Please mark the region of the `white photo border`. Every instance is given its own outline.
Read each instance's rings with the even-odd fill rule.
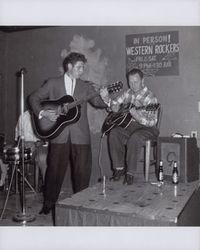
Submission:
[[[159,26],[175,26],[179,25],[188,26],[200,26],[200,0],[142,0],[138,1],[134,0],[58,0],[0,0],[0,25],[16,26],[21,25],[64,25],[68,26],[75,25],[103,25],[115,25],[150,26],[154,25]],[[122,249],[163,250],[173,249],[174,250],[195,250],[199,249],[200,231],[198,227],[181,227],[175,228],[161,227],[124,227],[126,228],[116,227],[83,228],[79,227],[64,228],[56,227],[28,227],[24,228],[20,227],[0,227],[0,250],[18,249],[23,250],[35,249],[42,250],[46,249],[59,250],[63,249],[72,250]]]

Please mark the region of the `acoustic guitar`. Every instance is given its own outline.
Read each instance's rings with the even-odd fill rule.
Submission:
[[[102,129],[101,129],[103,136],[109,133],[111,129],[117,126],[124,128],[128,127],[132,119],[132,117],[129,111],[132,107],[133,108],[137,110],[155,111],[159,108],[160,104],[158,103],[154,103],[156,104],[151,104],[144,106],[136,106],[132,104],[127,108],[124,109],[124,108],[118,112],[110,112],[106,118],[102,126]]]
[[[93,98],[99,95],[99,91],[96,92],[80,100],[75,100],[72,96],[68,95],[66,95],[59,99],[55,100],[45,100],[41,102],[42,110],[51,110],[55,111],[58,116],[57,120],[56,121],[52,121],[47,118],[43,117],[40,120],[32,111],[31,113],[33,128],[35,132],[38,137],[45,140],[48,139],[52,139],[58,136],[62,131],[65,127],[78,121],[81,115],[81,104],[88,101]],[[117,82],[112,84],[106,87],[109,93],[111,93],[119,91],[123,88],[123,83],[120,81]]]

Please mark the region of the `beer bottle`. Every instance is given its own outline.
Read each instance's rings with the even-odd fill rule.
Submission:
[[[178,171],[177,163],[175,160],[173,163],[172,178],[172,183],[174,184],[178,184],[179,180]]]
[[[163,182],[164,180],[163,167],[163,161],[161,160],[159,164],[158,175],[158,181]]]

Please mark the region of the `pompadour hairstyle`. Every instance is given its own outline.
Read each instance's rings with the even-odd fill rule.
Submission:
[[[63,62],[63,66],[64,72],[67,72],[68,70],[68,65],[69,63],[73,65],[78,61],[83,61],[81,62],[86,63],[87,61],[86,57],[83,54],[75,52],[72,52],[68,55],[67,55]]]

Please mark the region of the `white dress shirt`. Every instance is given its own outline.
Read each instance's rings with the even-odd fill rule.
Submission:
[[[76,79],[71,79],[67,74],[66,72],[64,75],[64,79],[65,87],[67,95],[69,95],[73,96],[76,83]]]

